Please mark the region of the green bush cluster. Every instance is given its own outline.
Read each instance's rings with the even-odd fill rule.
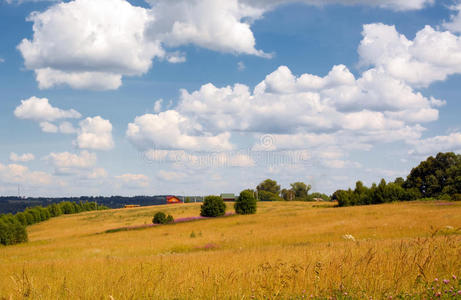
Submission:
[[[157,212],[154,216],[152,221],[154,225],[155,224],[167,224],[174,223],[174,219],[172,215],[166,215],[165,213],[161,212]]]
[[[438,153],[435,158],[431,156],[414,168],[411,171],[403,185],[406,189],[413,188],[418,189],[422,196],[427,198],[431,197],[440,199],[441,198],[457,200],[461,191],[461,155],[451,152],[446,153]]]
[[[357,181],[355,189],[341,190],[336,191],[332,196],[333,200],[337,200],[339,206],[346,206],[376,204],[398,201],[408,201],[422,199],[455,200],[461,199],[461,155],[457,155],[451,152],[446,153],[440,153],[435,157],[430,157],[421,163],[411,171],[406,180],[402,178],[398,178],[393,182],[387,183],[383,178],[378,185],[374,184],[369,188],[363,185],[361,181]]]
[[[97,205],[97,202],[82,202],[78,203],[65,201],[66,202],[55,203],[45,207],[39,206],[28,208],[25,211],[16,213],[15,215],[9,214],[0,215],[0,244],[7,245],[15,244],[27,241],[27,235],[26,226],[38,223],[63,214],[72,214],[87,211],[106,209],[108,207]]]
[[[5,245],[11,245],[19,243],[26,242],[28,239],[26,228],[25,226],[21,224],[15,216],[9,214],[0,216],[0,244]]]
[[[250,190],[245,190],[241,192],[234,205],[235,210],[237,214],[255,214],[257,209],[257,202],[254,196],[254,191]]]
[[[331,201],[331,199],[327,194],[316,193],[308,194],[311,189],[311,185],[306,184],[303,182],[295,182],[291,184],[289,189],[281,189],[280,185],[278,185],[276,181],[271,179],[267,179],[262,182],[256,187],[257,193],[257,200],[262,201],[315,201],[314,199],[318,198],[324,201]]]
[[[203,203],[201,206],[201,213],[200,215],[204,217],[216,217],[225,215],[226,206],[223,200],[220,196],[206,196]]]
[[[399,184],[395,182],[386,183],[386,182],[383,178],[379,184],[379,185],[374,184],[369,188],[363,185],[362,181],[358,181],[354,190],[350,189],[346,190],[339,190],[334,193],[332,197],[333,200],[337,200],[339,206],[344,206],[365,205],[386,203],[398,201],[408,201],[415,200],[421,197],[421,195],[417,189],[405,189]]]

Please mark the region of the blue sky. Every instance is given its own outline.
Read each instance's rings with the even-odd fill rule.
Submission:
[[[0,195],[15,195],[19,184],[25,196],[133,195],[146,194],[211,194],[253,188],[266,177],[276,179],[284,186],[296,181],[308,182],[317,191],[329,193],[352,185],[360,179],[367,183],[404,176],[421,160],[440,151],[461,151],[459,86],[461,82],[461,4],[454,1],[413,0],[409,1],[351,1],[283,0],[260,1],[256,0],[130,1],[120,0],[30,1],[0,0],[0,145]]]

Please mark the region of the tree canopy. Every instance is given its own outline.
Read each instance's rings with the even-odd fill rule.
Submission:
[[[234,207],[237,214],[252,214],[256,213],[257,206],[257,202],[254,196],[254,192],[251,190],[245,190],[240,193],[240,194],[238,198],[235,203]]]
[[[440,153],[435,156],[437,157],[430,157],[411,170],[404,184],[404,188],[416,188],[425,197],[438,197],[444,195],[450,195],[461,194],[461,155],[458,155],[452,152]]]
[[[449,151],[448,153],[440,153],[435,157],[430,157],[411,170],[406,180],[400,177],[389,183],[382,179],[378,185],[374,184],[369,188],[363,185],[361,181],[357,181],[355,189],[339,190],[334,193],[332,198],[338,201],[339,206],[377,204],[398,201],[406,201],[415,200],[421,198],[431,198],[461,200],[461,156]]]

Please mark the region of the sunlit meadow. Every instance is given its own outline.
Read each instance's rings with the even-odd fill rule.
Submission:
[[[408,299],[428,299],[438,297],[449,299],[461,298],[461,227],[461,203],[421,202],[391,204],[362,207],[335,208],[330,204],[291,202],[259,203],[258,214],[249,216],[233,216],[153,227],[146,229],[105,233],[110,229],[151,223],[153,214],[161,209],[177,218],[199,215],[199,204],[186,204],[90,212],[76,215],[62,216],[28,228],[30,243],[0,248],[0,299],[271,299],[302,299],[306,298],[337,299],[389,299],[398,297]]]

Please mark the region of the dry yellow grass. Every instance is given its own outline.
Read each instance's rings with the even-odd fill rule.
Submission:
[[[293,202],[259,203],[257,215],[237,216],[157,227],[140,230],[111,233],[101,233],[110,228],[150,223],[154,212],[162,209],[176,218],[199,215],[199,204],[192,204],[92,212],[60,217],[28,228],[30,243],[0,248],[0,298],[67,299],[299,299],[306,297],[367,298],[380,299],[408,293],[413,298],[424,293],[435,278],[452,280],[447,286],[453,284],[452,275],[461,276],[461,222],[461,202],[443,206],[433,202],[400,203],[375,206],[341,208],[313,207],[317,204]]]

